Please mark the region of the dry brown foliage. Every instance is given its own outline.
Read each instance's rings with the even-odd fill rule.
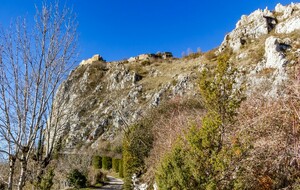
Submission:
[[[168,104],[176,105],[171,111],[168,116],[162,115],[156,119],[153,129],[154,139],[153,148],[150,153],[148,158],[146,160],[146,164],[147,172],[144,176],[145,181],[153,181],[155,173],[156,167],[161,160],[164,156],[164,155],[170,151],[172,147],[179,138],[183,137],[185,133],[191,125],[195,125],[200,126],[201,122],[201,118],[204,114],[204,110],[199,108],[192,108],[184,104],[184,100],[177,97],[171,100]]]
[[[287,94],[285,97],[280,97],[277,99],[269,99],[261,97],[257,95],[251,97],[243,103],[240,109],[237,125],[234,126],[234,130],[231,131],[232,135],[236,133],[243,137],[244,143],[249,143],[253,146],[248,153],[248,155],[239,164],[244,170],[244,171],[241,177],[245,184],[250,184],[247,188],[262,189],[274,189],[290,187],[294,188],[300,175],[299,171],[300,167],[300,104],[299,83],[294,82],[286,88]]]

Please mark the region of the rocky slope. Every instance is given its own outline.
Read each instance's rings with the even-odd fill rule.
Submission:
[[[151,59],[138,59],[133,62],[124,61],[114,62],[104,62],[98,54],[92,58],[83,62],[74,70],[70,74],[67,80],[61,86],[57,94],[57,101],[64,105],[66,112],[63,117],[61,122],[64,126],[60,134],[64,139],[64,144],[66,148],[78,148],[83,145],[88,144],[95,148],[103,140],[112,140],[129,125],[141,117],[150,109],[159,105],[162,100],[176,96],[191,95],[195,94],[195,82],[199,65],[199,60],[192,60],[185,63],[180,60],[172,58],[162,58],[158,57]]]
[[[151,109],[159,105],[163,101],[178,96],[194,96],[198,93],[197,82],[197,74],[203,65],[216,62],[215,55],[225,53],[229,54],[231,62],[235,64],[244,75],[240,78],[247,79],[248,93],[257,93],[272,98],[281,98],[284,94],[284,83],[297,71],[300,53],[300,4],[293,4],[286,6],[278,4],[274,11],[266,10],[258,10],[247,16],[242,16],[235,29],[226,36],[218,49],[205,53],[197,53],[181,59],[172,58],[171,53],[145,54],[122,61],[106,62],[98,55],[84,61],[75,69],[71,72],[67,80],[63,82],[57,94],[55,104],[64,105],[64,114],[60,122],[62,127],[59,135],[63,140],[64,147],[73,149],[88,146],[94,148],[100,147],[102,142],[107,140],[113,142],[126,127],[145,115]]]

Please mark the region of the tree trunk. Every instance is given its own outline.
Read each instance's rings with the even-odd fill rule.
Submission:
[[[19,179],[18,186],[18,190],[22,190],[25,185],[25,180],[27,169],[27,164],[26,155],[24,154],[22,155],[21,164],[21,169]]]
[[[15,163],[16,159],[15,156],[10,156],[9,159],[9,174],[8,183],[8,187],[7,185],[8,190],[12,190],[13,184],[13,177],[15,169]]]

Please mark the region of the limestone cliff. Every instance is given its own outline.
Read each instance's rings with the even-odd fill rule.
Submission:
[[[216,62],[215,55],[226,52],[230,55],[230,59],[243,73],[248,85],[248,93],[257,93],[274,99],[284,95],[284,84],[295,71],[298,66],[300,51],[300,4],[293,4],[286,6],[278,4],[273,12],[267,9],[255,11],[248,16],[242,16],[241,20],[236,24],[236,28],[225,37],[220,47],[207,53],[198,53],[182,59],[172,58],[171,53],[144,54],[124,61],[110,62],[105,62],[101,56],[97,55],[90,59],[84,61],[71,72],[67,80],[63,82],[57,94],[56,101],[65,106],[64,113],[61,121],[62,129],[59,134],[62,139],[65,148],[79,148],[85,145],[96,149],[103,140],[111,141],[129,125],[147,114],[149,110],[159,105],[163,101],[178,96],[194,96],[198,93],[197,82],[197,73],[204,65]]]
[[[199,67],[199,60],[192,60],[184,63],[180,60],[169,57],[156,57],[150,56],[151,60],[147,58],[134,61],[129,63],[128,61],[110,62],[105,62],[98,54],[92,58],[82,62],[78,67],[71,72],[67,80],[63,82],[57,94],[57,101],[64,105],[65,113],[60,123],[64,126],[60,132],[63,142],[65,148],[78,148],[87,144],[97,148],[98,143],[103,140],[113,140],[116,135],[120,133],[129,125],[146,114],[149,109],[156,107],[161,101],[175,96],[192,95],[196,92],[195,87],[197,77],[196,73]]]

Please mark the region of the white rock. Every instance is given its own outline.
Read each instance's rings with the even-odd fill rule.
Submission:
[[[283,52],[280,51],[280,45],[277,38],[272,36],[268,38],[267,37],[265,44],[265,52],[266,64],[265,64],[267,68],[273,68],[282,69],[284,64],[287,62],[283,53]]]
[[[240,54],[236,57],[240,60],[244,59],[248,57],[248,54],[245,52],[244,52]]]
[[[236,27],[233,31],[226,35],[219,49],[219,52],[222,52],[226,47],[230,47],[234,52],[237,52],[241,47],[248,39],[254,38],[258,38],[263,35],[268,34],[270,30],[274,29],[273,28],[276,24],[275,18],[273,18],[273,13],[271,12],[267,9],[263,10],[265,11],[259,10],[257,10],[248,16],[243,15],[239,21],[237,22]]]
[[[300,30],[300,16],[296,16],[294,17],[293,17],[289,19],[284,22],[279,23],[276,27],[275,32],[281,34],[285,34],[293,32],[297,30]]]
[[[138,59],[135,57],[131,57],[126,61],[130,62],[134,62]]]
[[[286,7],[281,4],[279,2],[275,7],[275,12],[284,12],[285,8]]]
[[[80,64],[81,65],[90,64],[96,61],[104,61],[102,57],[98,54],[95,55],[91,58],[86,60],[82,60]]]

